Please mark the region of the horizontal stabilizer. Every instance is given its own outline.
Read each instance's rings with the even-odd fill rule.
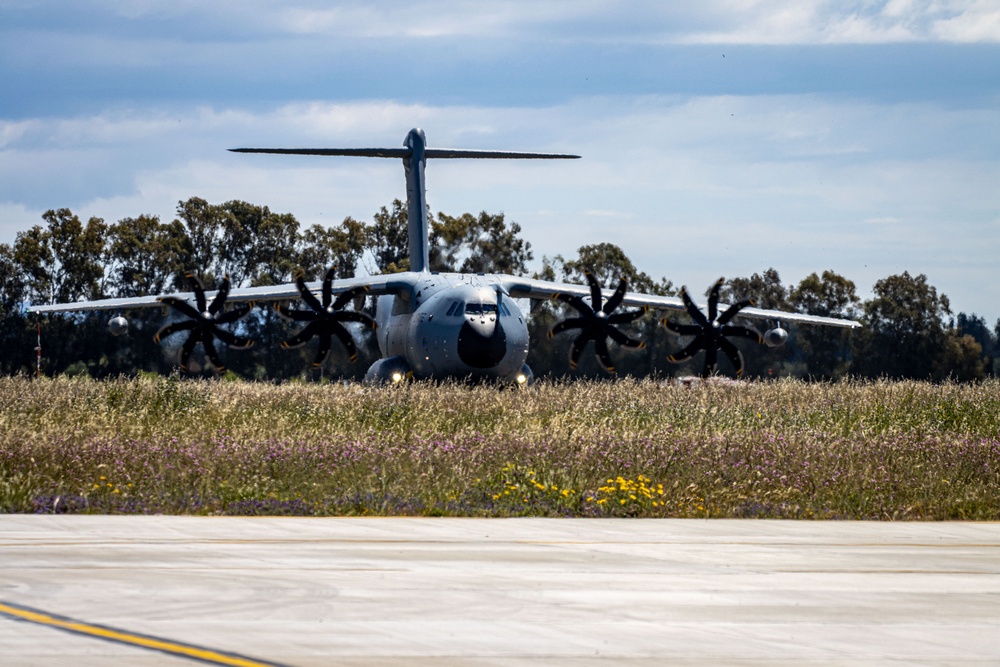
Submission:
[[[232,152],[245,153],[256,153],[302,155],[341,156],[375,157],[388,158],[408,158],[412,152],[410,148],[403,147],[401,148],[351,148],[339,149],[335,148],[325,149],[309,149],[305,148],[293,149],[271,148],[246,148],[228,149]]]
[[[340,148],[318,149],[246,148],[228,149],[232,152],[301,155],[376,157],[383,158],[408,158],[413,150],[404,146],[403,148]],[[433,149],[429,148],[424,151],[425,158],[445,158],[456,159],[460,158],[481,159],[580,159],[578,155],[508,151],[471,150],[459,149]]]
[[[579,159],[581,156],[566,154],[522,152],[509,151],[470,150],[460,149],[445,149],[427,148],[424,155],[428,158],[461,158],[484,159]]]

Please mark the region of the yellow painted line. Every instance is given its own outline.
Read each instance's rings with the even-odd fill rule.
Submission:
[[[238,667],[282,667],[279,663],[267,662],[196,646],[87,623],[0,601],[0,614],[12,618],[95,638],[158,651],[211,664]]]

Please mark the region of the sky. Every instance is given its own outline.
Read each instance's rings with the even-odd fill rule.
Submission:
[[[925,275],[957,312],[977,313],[991,325],[1000,317],[1000,9],[995,0],[714,0],[682,1],[527,0],[522,2],[432,1],[94,0],[90,2],[0,0],[0,243],[11,243],[52,208],[113,221],[146,213],[173,220],[178,202],[196,196],[217,204],[236,198],[294,214],[303,226],[336,224],[348,216],[364,220],[405,193],[401,164],[394,160],[234,154],[233,147],[399,147],[410,127],[422,127],[431,147],[567,152],[583,156],[575,162],[432,161],[427,166],[428,200],[433,213],[503,212],[532,244],[535,270],[544,256],[573,258],[584,244],[607,242],[620,246],[640,270],[701,292],[720,276],[737,277],[776,268],[786,286],[828,269],[852,279],[865,299],[878,279],[906,271]]]

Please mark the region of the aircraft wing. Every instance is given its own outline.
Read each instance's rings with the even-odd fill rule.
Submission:
[[[185,292],[130,298],[116,298],[28,307],[28,312],[39,313],[73,312],[97,310],[124,310],[162,306],[161,299],[167,296],[191,301],[195,300],[195,292]],[[403,294],[409,291],[415,282],[414,273],[398,273],[337,280],[333,284],[333,293],[337,294],[358,287],[367,287],[371,295],[392,294]],[[233,289],[229,293],[227,302],[260,302],[293,300],[301,297],[295,282],[280,285]],[[322,281],[305,283],[314,294],[319,295],[322,288]],[[210,303],[217,292],[213,291],[205,294],[206,300]]]
[[[589,286],[505,275],[500,277],[502,284],[512,298],[550,299],[559,294],[582,297],[589,302],[590,290]],[[859,322],[852,320],[818,316],[774,310],[746,307],[739,312],[739,317],[778,321],[782,323],[812,324],[853,329],[862,326]],[[682,299],[678,297],[650,295],[636,292],[627,292],[622,302],[622,307],[648,307],[658,310],[673,310],[687,312]],[[606,300],[613,294],[613,290],[603,290],[602,294]],[[719,312],[724,312],[728,305],[719,303]],[[703,313],[706,309],[704,304],[698,304]]]

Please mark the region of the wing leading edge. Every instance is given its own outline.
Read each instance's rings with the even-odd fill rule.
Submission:
[[[506,291],[515,298],[550,299],[560,294],[585,298],[591,295],[589,286],[504,275],[499,277]],[[786,323],[808,324],[829,326],[853,329],[862,326],[858,321],[774,310],[746,307],[739,312],[739,316]],[[682,299],[678,297],[649,295],[635,292],[627,292],[620,304],[626,307],[648,307],[652,309],[686,311],[686,307]],[[603,295],[606,299],[611,297],[613,290],[603,290]],[[724,310],[729,306],[726,304],[719,304],[719,309]]]
[[[195,292],[184,292],[131,298],[106,299],[49,305],[29,306],[27,312],[38,313],[79,312],[85,311],[123,310],[159,307],[163,305],[163,299],[167,298],[194,302]],[[338,280],[333,283],[332,290],[335,295],[357,288],[367,288],[368,293],[374,295],[391,294],[402,295],[408,293],[416,282],[417,274],[399,273]],[[266,302],[296,300],[301,296],[297,285],[293,282],[278,285],[236,289],[230,290],[228,297],[228,302]],[[322,289],[322,281],[305,283],[310,292],[319,296]],[[217,292],[205,293],[205,298],[209,301],[213,300]]]

